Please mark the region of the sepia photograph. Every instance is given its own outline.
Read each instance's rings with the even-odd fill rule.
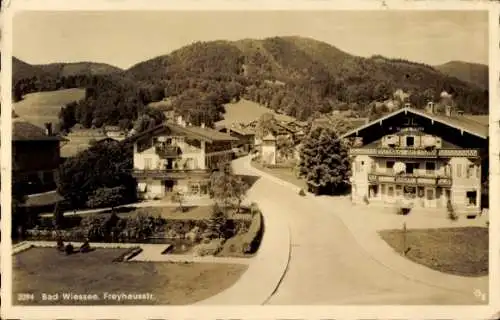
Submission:
[[[74,11],[19,11],[12,17],[12,98],[11,231],[11,279],[11,306],[171,306],[175,305],[368,306],[486,306],[490,303],[489,272],[489,103],[490,15],[488,10],[395,10],[119,11]]]

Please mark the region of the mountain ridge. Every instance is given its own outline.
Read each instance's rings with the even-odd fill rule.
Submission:
[[[418,108],[423,108],[429,100],[440,102],[444,90],[460,109],[469,114],[488,114],[488,90],[470,82],[426,64],[376,55],[367,58],[350,54],[325,42],[305,37],[287,36],[256,39],[197,41],[165,54],[141,61],[122,71],[112,66],[92,63],[32,65],[16,60],[17,69],[23,74],[30,70],[40,78],[16,81],[14,85],[15,96],[20,98],[24,93],[79,86],[87,88],[87,98],[73,107],[75,114],[67,116],[86,126],[115,125],[125,117],[127,127],[150,103],[167,98],[172,102],[169,108],[186,117],[194,125],[202,123],[210,125],[222,119],[225,103],[246,99],[260,104],[277,112],[303,120],[336,110],[351,110],[358,116],[373,119],[408,102]],[[14,78],[19,78],[14,69]]]

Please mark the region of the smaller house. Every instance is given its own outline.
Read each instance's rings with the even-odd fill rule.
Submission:
[[[109,138],[114,140],[119,141],[124,140],[126,137],[126,131],[117,126],[104,126],[103,130],[105,135]]]
[[[269,134],[265,136],[262,138],[261,149],[261,161],[263,165],[276,165],[277,151],[276,138],[273,134],[269,133]]]
[[[27,194],[39,193],[55,189],[55,176],[58,168],[61,162],[60,151],[60,143],[65,141],[65,139],[53,134],[51,123],[47,123],[45,130],[20,118],[14,118],[12,126],[12,180],[20,182],[23,186],[23,191]]]
[[[238,139],[231,135],[203,126],[190,126],[179,116],[176,122],[165,122],[149,130],[144,131],[127,138],[122,143],[130,141],[134,146],[133,164],[134,162],[133,176],[137,179],[138,187],[138,194],[139,198],[158,199],[171,196],[179,192],[187,198],[201,198],[209,196],[209,179],[212,171],[217,170],[220,164],[231,160],[234,155],[233,149],[234,145],[239,143]]]
[[[246,152],[250,152],[253,148],[255,144],[255,130],[246,127],[240,124],[233,124],[227,127],[222,127],[218,130],[221,132],[226,133],[236,138],[240,141],[237,147],[242,149]]]

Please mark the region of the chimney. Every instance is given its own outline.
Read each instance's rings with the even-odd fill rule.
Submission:
[[[201,123],[201,128],[205,128],[205,123]]]
[[[49,123],[45,123],[45,128],[46,134],[47,136],[51,136],[52,134],[52,123],[48,122]]]

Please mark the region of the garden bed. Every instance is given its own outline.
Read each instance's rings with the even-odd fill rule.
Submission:
[[[113,262],[113,260],[131,249],[104,249],[98,248],[94,251],[83,254],[76,254],[67,256],[59,252],[54,248],[33,248],[13,256],[13,297],[17,297],[17,293],[33,294],[34,300],[18,301],[14,298],[13,305],[104,305],[125,304],[134,305],[178,305],[191,304],[210,297],[228,288],[235,283],[246,270],[247,266],[241,265],[199,263]],[[142,299],[117,301],[103,299],[104,292],[115,294],[119,293],[148,294],[152,295],[152,299]],[[100,300],[85,301],[63,300],[62,293],[83,294],[97,294]],[[59,293],[59,301],[42,301],[42,293],[49,294]]]
[[[379,232],[380,236],[396,251],[401,254],[406,249],[406,258],[435,270],[455,275],[475,277],[488,275],[488,259],[489,255],[488,248],[488,228],[478,227],[465,227],[463,228],[416,229],[411,229],[406,231],[406,241],[403,240],[403,230],[384,230]],[[403,242],[406,242],[406,248],[403,248]]]
[[[205,213],[197,217],[183,217],[183,219],[179,216],[166,218],[161,213],[172,211],[163,211],[164,208],[146,208],[142,210],[137,210],[127,213],[120,213],[116,215],[101,213],[87,216],[81,220],[73,219],[70,225],[76,225],[71,228],[56,231],[52,228],[45,227],[27,230],[25,240],[36,241],[56,241],[59,237],[65,242],[84,242],[88,236],[89,242],[114,243],[120,243],[169,244],[174,245],[170,254],[186,254],[193,253],[192,249],[203,241],[213,239],[210,235],[213,231],[214,226],[211,216],[205,217]],[[258,248],[263,227],[262,218],[257,207],[243,209],[240,213],[229,215],[233,218],[224,219],[223,225],[216,227],[224,230],[222,234],[214,236],[224,238],[217,252],[222,256],[243,256],[253,254]]]

